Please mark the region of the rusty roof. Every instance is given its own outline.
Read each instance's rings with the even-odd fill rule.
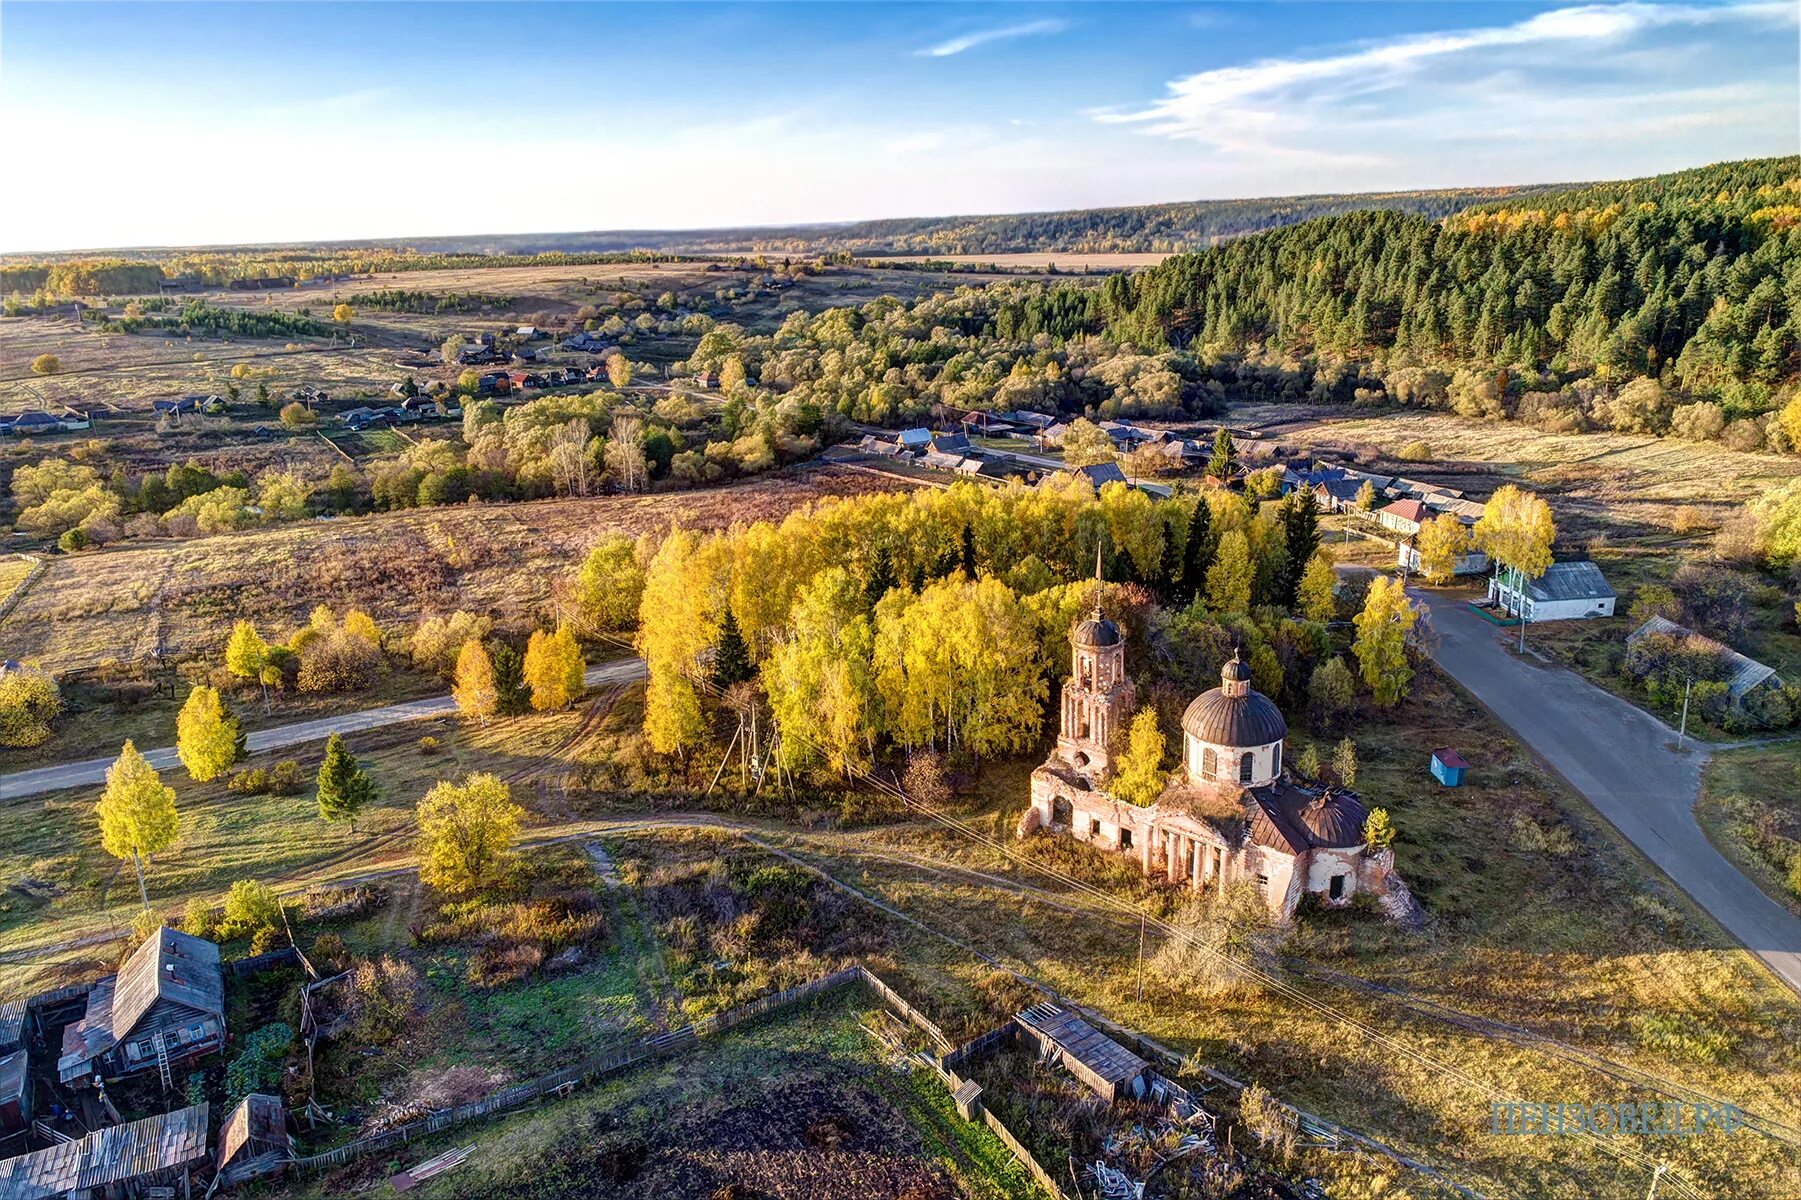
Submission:
[[[80,1020],[67,1025],[64,1029],[58,1066],[59,1078],[66,1083],[89,1073],[89,1063],[116,1044],[111,1032],[114,989],[117,977],[107,977],[97,982],[87,996],[84,1014]]]
[[[0,1194],[8,1200],[51,1200],[79,1190],[95,1189],[204,1161],[208,1154],[208,1105],[203,1104],[98,1131],[78,1141],[0,1161]]]
[[[1286,780],[1246,791],[1253,803],[1250,840],[1254,844],[1296,855],[1313,848],[1351,848],[1364,843],[1367,812],[1356,793],[1340,789],[1311,787]]]

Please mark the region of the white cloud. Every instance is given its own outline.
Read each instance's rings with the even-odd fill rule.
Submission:
[[[1049,35],[1062,32],[1068,28],[1068,22],[1057,19],[1042,19],[1016,25],[965,34],[916,52],[919,57],[946,57],[956,55],[984,44],[1023,37]]]
[[[1730,52],[1712,68],[1733,71],[1732,53],[1744,48],[1757,26],[1793,29],[1797,11],[1792,3],[1753,2],[1713,7],[1635,3],[1593,4],[1547,11],[1510,25],[1424,34],[1359,45],[1310,58],[1279,58],[1197,72],[1169,83],[1167,95],[1139,108],[1091,111],[1090,116],[1103,123],[1134,126],[1151,135],[1203,143],[1225,153],[1331,166],[1384,161],[1406,148],[1395,136],[1402,131],[1426,139],[1519,125],[1523,109],[1542,109],[1555,121],[1583,121],[1589,105],[1625,113],[1639,105],[1675,125],[1702,119],[1700,113],[1669,111],[1696,80],[1631,71],[1635,57],[1683,48]],[[1787,59],[1761,85],[1763,98],[1786,85],[1792,103],[1795,82],[1792,35]]]

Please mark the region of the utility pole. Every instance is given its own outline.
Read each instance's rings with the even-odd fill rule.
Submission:
[[[1670,1168],[1670,1164],[1666,1162],[1659,1162],[1655,1168],[1646,1200],[1655,1200],[1660,1179]]]
[[[1141,924],[1137,960],[1137,1001],[1142,1004],[1143,996],[1143,969],[1146,928],[1146,919],[1141,912]]]
[[[1684,750],[1688,712],[1693,679],[1691,675],[1685,682],[1685,691],[1677,749],[1680,753]]]

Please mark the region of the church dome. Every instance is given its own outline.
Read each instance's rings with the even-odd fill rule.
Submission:
[[[1105,648],[1119,645],[1122,640],[1121,630],[1113,621],[1101,616],[1098,610],[1090,618],[1077,624],[1072,631],[1071,640],[1075,646],[1085,648]]]
[[[1250,688],[1250,668],[1236,655],[1222,668],[1222,686],[1199,695],[1187,708],[1182,721],[1184,732],[1202,743],[1233,748],[1255,748],[1281,741],[1287,734],[1286,722],[1276,705],[1262,694]]]
[[[1328,791],[1302,809],[1300,816],[1316,845],[1331,848],[1350,848],[1363,845],[1366,839],[1365,824],[1368,812],[1355,796],[1346,792]]]

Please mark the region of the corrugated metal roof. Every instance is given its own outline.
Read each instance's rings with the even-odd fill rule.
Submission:
[[[90,1073],[89,1063],[117,1043],[111,1032],[111,1023],[115,978],[108,977],[97,982],[88,994],[83,1018],[64,1027],[60,1058],[58,1062],[59,1077],[64,1083]]]
[[[203,1104],[98,1131],[78,1141],[0,1161],[0,1195],[9,1200],[50,1200],[81,1189],[93,1189],[202,1162],[208,1155],[208,1105]]]
[[[1534,601],[1563,601],[1612,598],[1615,594],[1596,564],[1587,560],[1553,563],[1539,579],[1531,581],[1528,586]]]
[[[1718,654],[1732,670],[1726,682],[1728,694],[1736,701],[1763,683],[1773,680],[1778,686],[1782,683],[1774,668],[1750,658],[1718,641],[1660,616],[1652,616],[1626,639],[1630,646],[1649,634],[1659,634],[1687,639],[1701,643]]]

